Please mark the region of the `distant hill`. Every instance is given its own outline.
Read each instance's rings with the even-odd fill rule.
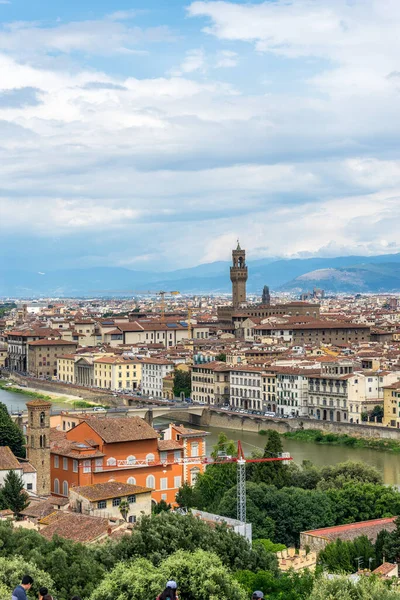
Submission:
[[[177,290],[183,293],[228,293],[232,290],[229,275],[229,262],[221,261],[178,270],[165,272],[136,271],[119,267],[100,267],[80,269],[63,269],[50,271],[43,273],[33,270],[16,270],[0,268],[0,297],[79,296],[115,296],[133,295],[133,290],[140,291],[165,289],[170,290]],[[398,271],[400,263],[400,253],[369,257],[351,256],[345,257],[296,259],[286,259],[266,258],[248,262],[249,270],[248,292],[261,294],[263,286],[267,284],[273,290],[290,290],[307,291],[316,286],[332,291],[400,291]]]
[[[375,292],[400,292],[400,263],[384,263],[372,264],[366,263],[345,268],[328,268],[315,270],[302,275],[288,283],[283,285],[282,289],[289,291],[305,292],[311,290],[315,287],[321,288],[328,292],[346,292],[350,293]]]

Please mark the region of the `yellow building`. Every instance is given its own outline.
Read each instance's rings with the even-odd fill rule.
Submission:
[[[263,407],[264,411],[276,412],[276,374],[272,372],[262,372],[262,387]]]
[[[125,520],[131,523],[136,522],[141,515],[151,515],[151,489],[145,487],[113,481],[72,488],[70,489],[70,505],[77,512],[87,515]]]
[[[0,347],[0,368],[1,368],[5,367],[6,361],[8,355],[7,346],[3,346],[5,347]]]
[[[400,382],[396,382],[392,384],[384,387],[384,410],[383,425],[389,427],[400,428]]]
[[[98,388],[116,390],[120,389],[127,390],[135,390],[139,388],[141,384],[142,372],[142,366],[140,360],[137,359],[125,358],[121,356],[105,356],[94,360],[94,385]]]
[[[172,373],[170,374],[169,374],[163,378],[163,397],[167,399],[173,400],[174,398],[174,374]]]
[[[58,380],[63,382],[70,383],[75,383],[75,362],[76,358],[75,354],[65,354],[57,358],[57,376]]]

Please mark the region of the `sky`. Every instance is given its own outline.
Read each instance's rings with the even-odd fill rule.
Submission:
[[[0,0],[0,267],[37,270],[99,266],[119,266],[137,270],[170,270],[228,258],[238,236],[249,258],[370,255],[400,252],[400,193],[400,2],[396,0],[269,0],[265,1],[99,0]]]

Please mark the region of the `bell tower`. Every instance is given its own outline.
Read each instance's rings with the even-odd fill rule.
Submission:
[[[233,264],[230,269],[230,276],[232,284],[232,300],[233,308],[236,309],[242,304],[246,302],[246,284],[248,277],[248,269],[245,262],[245,250],[241,250],[240,244],[238,239],[237,248],[232,251],[232,260]]]
[[[50,414],[51,402],[36,399],[26,403],[28,411],[27,440],[27,458],[37,470],[37,494],[45,496],[50,495],[51,491],[50,462]]]

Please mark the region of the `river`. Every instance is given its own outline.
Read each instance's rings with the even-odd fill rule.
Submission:
[[[301,464],[303,460],[309,460],[318,466],[325,466],[347,461],[361,461],[377,468],[382,475],[385,484],[400,485],[400,454],[395,454],[368,449],[356,449],[338,446],[319,445],[315,443],[283,439],[284,451],[289,452],[296,463]],[[207,454],[210,455],[213,446],[217,441],[219,432],[223,431],[229,439],[236,441],[241,440],[245,454],[249,456],[254,449],[263,449],[266,442],[266,437],[256,433],[244,432],[238,432],[226,429],[209,427],[205,429],[210,433],[207,437]],[[162,419],[155,419],[155,425],[168,425],[168,420]]]
[[[339,446],[318,445],[314,443],[283,439],[284,450],[290,453],[296,463],[301,464],[303,460],[309,460],[318,466],[330,465],[346,461],[346,460],[361,461],[376,467],[381,474],[385,483],[400,486],[400,454],[395,454],[367,449],[356,449]],[[235,441],[241,440],[245,452],[248,456],[255,449],[263,449],[266,440],[265,436],[248,432],[239,432],[210,427],[206,429],[209,433],[207,440],[207,452],[209,456],[218,438],[218,434],[222,431],[231,439]],[[4,390],[0,388],[0,402],[4,403],[10,412],[16,412],[25,410],[28,397],[17,393]],[[53,400],[53,409],[67,409],[73,407],[69,404]],[[168,425],[169,421],[165,419],[155,419],[155,425]]]
[[[6,405],[10,413],[14,412],[18,412],[26,410],[26,404],[31,398],[23,394],[18,393],[5,390],[0,387],[0,402]],[[53,409],[66,409],[71,408],[71,404],[60,402],[56,400],[52,401]]]

